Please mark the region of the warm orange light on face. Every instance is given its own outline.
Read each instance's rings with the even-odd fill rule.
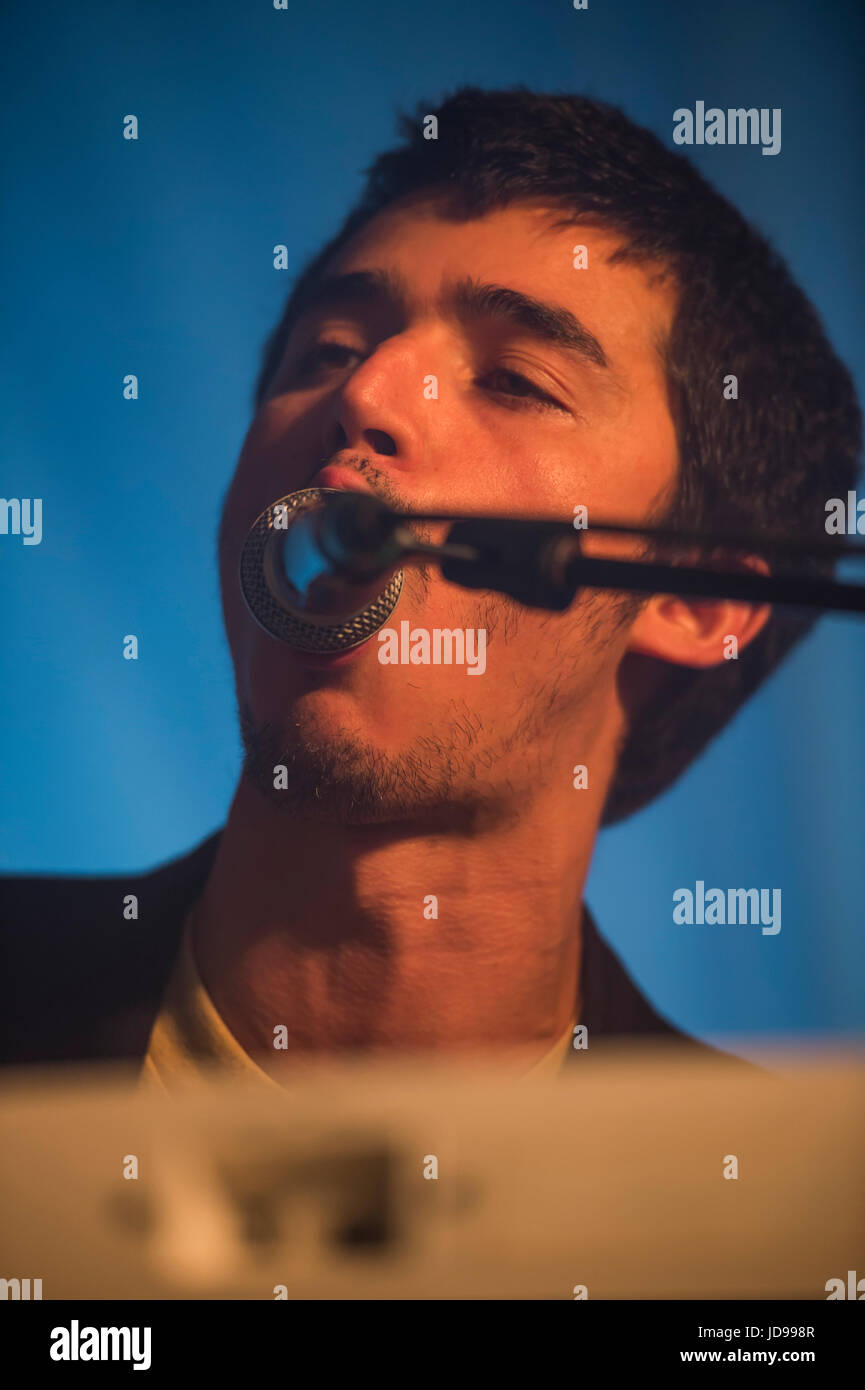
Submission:
[[[617,614],[603,618],[611,596],[592,595],[563,615],[550,615],[447,584],[436,570],[408,576],[395,618],[419,629],[490,630],[485,672],[468,697],[464,673],[453,667],[382,667],[368,650],[327,682],[312,678],[287,651],[252,625],[237,591],[235,572],[240,546],[255,517],[277,497],[307,486],[329,460],[401,510],[572,517],[577,503],[603,519],[644,520],[675,478],[677,450],[657,342],[669,331],[675,301],[670,286],[632,263],[609,264],[618,237],[596,228],[556,226],[561,211],[519,204],[465,223],[446,219],[433,199],[395,206],[371,221],[334,259],[323,278],[338,288],[306,306],[289,337],[270,391],[247,436],[227,503],[222,564],[226,617],[242,701],[260,717],[298,737],[355,737],[382,753],[409,749],[462,711],[513,764],[522,756],[512,732],[537,706],[540,738],[583,717],[596,731],[610,722],[616,670],[625,641]],[[577,269],[572,249],[578,241],[588,252]]]

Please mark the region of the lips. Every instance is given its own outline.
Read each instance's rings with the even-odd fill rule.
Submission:
[[[372,491],[356,471],[334,464],[329,464],[318,471],[307,485],[308,487],[327,488],[368,493]]]
[[[372,636],[351,648],[340,652],[316,653],[298,649],[293,652],[293,659],[310,668],[323,670],[346,665],[359,659],[369,647]]]

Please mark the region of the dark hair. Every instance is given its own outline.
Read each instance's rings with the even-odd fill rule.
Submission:
[[[367,221],[397,199],[424,192],[448,195],[448,216],[477,217],[516,201],[547,202],[573,218],[608,226],[623,237],[613,259],[652,262],[673,275],[679,296],[664,358],[679,450],[677,490],[664,519],[673,525],[742,534],[782,530],[825,541],[825,501],[856,487],[862,419],[851,377],[830,346],[816,313],[777,254],[732,205],[706,182],[689,161],[610,105],[582,97],[462,88],[437,107],[419,105],[415,118],[399,117],[404,144],[379,156],[369,170],[363,195],[336,237],[307,265],[266,345],[254,403],[259,408],[282,356],[298,296],[339,248]],[[703,671],[669,665],[659,691],[634,715],[607,798],[603,824],[621,820],[670,786],[816,621],[813,612],[774,610],[763,630],[738,657]],[[738,400],[723,400],[723,379],[730,374],[738,379]],[[806,574],[830,574],[833,562],[820,560],[802,567]],[[424,121],[432,114],[438,119],[437,138],[424,138]]]

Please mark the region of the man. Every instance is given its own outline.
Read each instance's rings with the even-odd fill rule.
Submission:
[[[405,143],[375,162],[360,206],[301,277],[266,348],[253,419],[225,504],[220,539],[221,582],[246,758],[224,831],[190,855],[139,879],[6,880],[0,901],[8,938],[7,1061],[125,1057],[143,1061],[145,1077],[164,1086],[212,1061],[272,1084],[285,1060],[299,1053],[483,1052],[509,1058],[521,1072],[578,1063],[613,1036],[679,1036],[641,995],[598,933],[581,899],[598,828],[637,809],[669,785],[809,628],[812,618],[734,602],[584,591],[568,612],[554,615],[446,583],[435,567],[409,568],[394,621],[486,636],[484,672],[461,665],[382,664],[376,637],[340,657],[311,657],[265,634],[246,609],[237,581],[238,556],[253,520],[277,498],[306,487],[370,490],[400,511],[588,517],[587,550],[640,557],[647,546],[592,537],[591,518],[752,534],[766,528],[822,537],[825,499],[853,487],[861,432],[857,399],[811,308],[770,248],[682,157],[605,105],[583,99],[467,89],[405,125]],[[756,553],[736,562],[766,571]],[[571,1047],[578,1024],[587,1048]],[[123,920],[131,896],[138,920]],[[732,636],[740,656],[724,660]]]

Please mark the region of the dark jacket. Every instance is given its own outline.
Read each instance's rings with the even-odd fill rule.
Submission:
[[[185,916],[204,888],[220,838],[219,831],[190,852],[147,873],[92,877],[0,876],[0,1064],[16,1064],[142,1059],[178,948]],[[569,1060],[585,1058],[613,1040],[637,1036],[681,1042],[707,1055],[725,1056],[673,1028],[641,994],[585,909],[581,979],[583,1000],[580,1020],[588,1029],[588,1050],[568,1052]],[[138,920],[124,919],[123,900],[131,893],[138,898]]]

